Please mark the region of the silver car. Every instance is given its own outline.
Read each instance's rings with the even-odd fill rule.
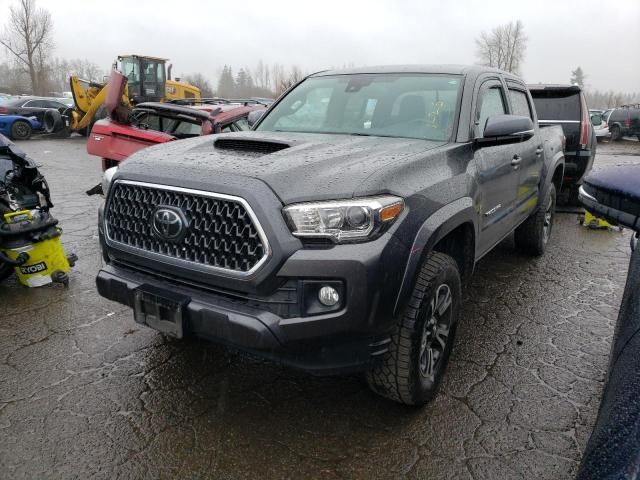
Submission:
[[[600,111],[590,111],[590,116],[592,124],[594,128],[594,133],[596,137],[597,141],[601,141],[602,139],[609,138],[610,134],[608,124],[605,118],[609,116],[604,117]]]

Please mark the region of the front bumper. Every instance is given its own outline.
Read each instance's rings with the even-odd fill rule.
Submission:
[[[269,308],[278,291],[259,296],[233,291],[214,289],[208,284],[191,284],[178,278],[141,270],[139,265],[127,265],[112,261],[100,271],[96,280],[99,293],[106,298],[133,307],[136,289],[148,285],[180,294],[190,298],[184,313],[184,334],[220,342],[315,374],[333,374],[364,369],[387,350],[393,317],[392,312],[408,254],[407,248],[392,234],[388,233],[378,239],[364,244],[338,245],[331,248],[298,249],[287,259],[277,272],[278,285],[300,285],[290,297],[292,315],[284,315],[281,310]],[[324,282],[338,282],[343,286],[344,298],[339,310],[326,313],[305,309],[304,287],[309,282]]]

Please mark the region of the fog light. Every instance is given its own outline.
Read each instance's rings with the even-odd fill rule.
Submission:
[[[334,288],[330,286],[324,286],[319,290],[318,297],[319,301],[324,305],[330,307],[336,305],[340,299],[338,291]]]

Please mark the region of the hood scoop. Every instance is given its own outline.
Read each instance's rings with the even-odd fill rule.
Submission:
[[[264,154],[270,154],[290,147],[290,145],[286,143],[267,140],[260,140],[237,138],[219,138],[214,143],[214,148],[222,150],[228,150],[259,153]]]

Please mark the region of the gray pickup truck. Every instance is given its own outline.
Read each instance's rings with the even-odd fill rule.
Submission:
[[[405,404],[421,404],[433,397],[443,376],[461,313],[462,291],[477,262],[513,231],[517,246],[531,255],[543,255],[552,229],[556,194],[562,183],[564,166],[563,135],[560,127],[539,128],[534,105],[524,82],[511,74],[479,66],[400,66],[328,71],[311,75],[292,88],[254,122],[253,131],[202,137],[152,147],[134,154],[117,169],[107,171],[102,185],[107,199],[100,213],[99,230],[105,264],[97,276],[97,288],[102,296],[132,307],[136,321],[173,337],[200,336],[317,374],[363,371],[375,392]]]

